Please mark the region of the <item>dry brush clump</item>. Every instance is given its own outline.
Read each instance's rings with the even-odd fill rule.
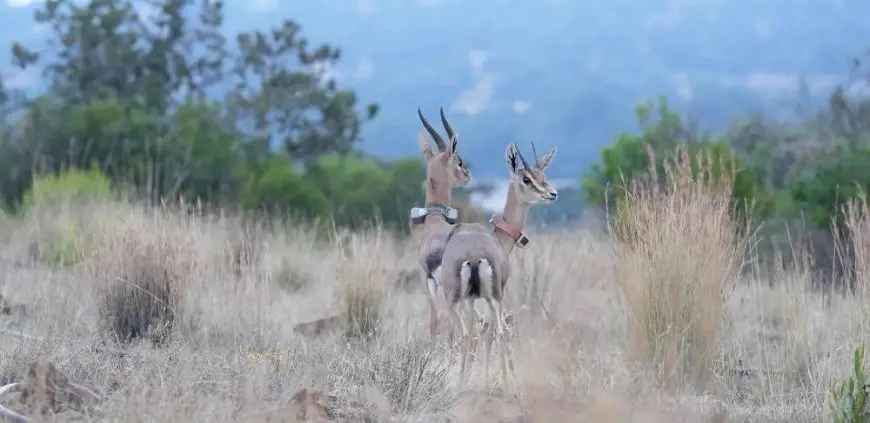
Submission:
[[[729,296],[729,319],[723,344],[726,360],[730,365],[728,376],[734,376],[725,380],[730,399],[736,401],[753,401],[759,403],[774,403],[783,397],[803,398],[807,404],[813,399],[818,384],[824,377],[819,360],[820,356],[829,355],[826,350],[832,343],[826,338],[835,330],[821,331],[817,329],[830,323],[818,319],[818,311],[825,308],[824,298],[812,289],[816,276],[813,271],[813,255],[805,243],[793,242],[790,251],[773,253],[768,263],[754,262],[745,282],[736,287]]]
[[[852,296],[824,297],[810,289],[812,263],[776,262],[775,270],[735,286],[746,245],[730,209],[727,181],[700,182],[688,176],[684,161],[671,164],[662,184],[631,186],[612,240],[605,235],[574,227],[561,233],[535,234],[530,248],[513,253],[507,307],[511,313],[521,400],[499,393],[483,381],[482,367],[459,385],[456,351],[428,342],[425,332],[425,290],[420,279],[409,280],[417,289],[404,289],[394,283],[395,275],[414,265],[414,242],[375,229],[318,236],[307,226],[269,225],[225,215],[202,216],[175,209],[154,209],[114,203],[69,212],[91,217],[100,226],[87,230],[94,243],[81,266],[10,270],[3,295],[15,302],[28,290],[27,308],[42,314],[18,328],[43,340],[9,341],[0,346],[0,369],[14,369],[33,359],[56,362],[58,369],[106,394],[91,419],[199,421],[286,421],[299,413],[342,421],[717,421],[819,421],[828,384],[848,374],[850,350],[861,336],[847,327],[863,306]],[[735,369],[739,358],[748,367],[774,371],[722,382],[698,396],[688,388],[665,393],[655,387],[707,387],[723,361]],[[193,315],[197,322],[160,345],[144,342],[119,348],[104,346],[106,328],[121,340],[151,334],[159,341]],[[298,287],[288,287],[279,275],[286,266],[304,277]],[[0,324],[19,318],[0,314]],[[653,380],[642,369],[659,371]],[[346,336],[322,336],[334,331]]]
[[[852,293],[862,302],[870,302],[870,205],[864,194],[846,201],[840,209],[842,219],[833,219],[832,230],[836,236],[835,242],[841,255],[849,258],[844,272],[851,283]]]
[[[338,375],[337,388],[353,397],[371,397],[375,392],[385,400],[382,408],[388,408],[391,415],[442,415],[449,410],[456,400],[455,393],[450,387],[451,367],[449,357],[442,348],[434,348],[424,339],[411,337],[394,339],[379,339],[374,342],[353,342],[344,354],[341,367],[331,371]],[[369,398],[368,403],[376,402]],[[366,392],[356,392],[361,389]]]
[[[346,323],[346,334],[350,337],[361,337],[370,338],[378,334],[384,316],[386,299],[388,293],[387,286],[389,277],[396,265],[395,260],[397,256],[391,235],[379,229],[362,232],[343,232],[336,235],[336,282],[337,306]]]
[[[227,246],[223,253],[226,267],[236,278],[241,278],[246,274],[256,270],[262,259],[264,243],[263,225],[243,218],[235,217],[224,217],[221,221],[227,232]]]
[[[630,350],[641,362],[652,364],[662,385],[704,387],[712,378],[720,352],[720,343],[727,296],[739,277],[748,242],[733,212],[731,195],[733,182],[728,172],[713,172],[715,164],[708,155],[701,154],[691,157],[685,148],[676,150],[675,160],[665,160],[664,175],[659,175],[653,167],[647,178],[637,179],[628,184],[614,231],[617,240],[615,277],[628,314],[628,322]],[[651,152],[650,163],[657,163]]]
[[[318,237],[318,228],[314,226],[308,226],[299,224],[293,226],[288,230],[270,230],[264,240],[264,255],[262,264],[267,277],[276,285],[289,293],[297,293],[317,287],[315,282],[321,280],[326,270],[320,264],[323,259],[324,243]]]
[[[164,341],[182,316],[187,303],[189,292],[205,262],[203,255],[185,217],[174,215],[165,210],[146,211],[134,208],[127,210],[127,216],[117,216],[104,222],[99,243],[92,252],[87,268],[88,278],[92,282],[99,306],[101,323],[121,342],[148,336],[154,341]]]

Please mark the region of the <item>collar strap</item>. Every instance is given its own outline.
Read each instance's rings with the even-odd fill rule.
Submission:
[[[455,224],[458,218],[458,210],[451,207],[435,203],[430,203],[424,208],[415,207],[411,209],[410,219],[412,224],[420,224],[424,223],[427,216],[434,215],[442,215],[449,224]]]
[[[523,232],[512,226],[499,214],[494,214],[489,221],[489,223],[493,224],[494,228],[504,233],[513,239],[516,245],[523,249],[529,244],[530,240]]]

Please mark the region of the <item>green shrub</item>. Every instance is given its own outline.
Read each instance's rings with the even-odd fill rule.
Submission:
[[[301,218],[312,218],[330,216],[329,204],[326,199],[316,186],[303,176],[295,171],[288,156],[277,154],[258,164],[249,166],[244,173],[240,202],[243,209],[250,211],[266,211],[271,214],[282,215],[288,214]]]
[[[789,186],[792,196],[811,224],[818,228],[826,228],[831,224],[832,220],[836,220],[838,224],[842,223],[843,215],[839,212],[846,203],[851,199],[859,197],[860,193],[870,191],[870,169],[865,165],[870,158],[870,149],[863,148],[846,153],[826,157],[815,172],[795,181]]]
[[[870,414],[866,409],[868,393],[867,378],[863,368],[864,347],[860,346],[855,349],[853,359],[853,375],[832,386],[829,395],[828,405],[835,423],[861,423],[870,422]]]
[[[70,202],[88,201],[108,199],[112,197],[112,187],[110,179],[98,169],[94,168],[89,170],[71,169],[55,174],[36,177],[31,186],[24,194],[22,202],[23,209],[27,210],[37,207],[50,206]]]
[[[71,222],[67,222],[64,228],[58,233],[52,234],[51,239],[44,240],[36,245],[37,251],[37,259],[48,264],[63,266],[70,266],[79,262],[81,257],[81,243],[83,239],[81,235],[81,231]]]
[[[751,207],[753,212],[765,217],[773,213],[775,205],[773,196],[762,188],[757,174],[742,164],[739,158],[733,155],[726,140],[693,133],[690,125],[683,121],[681,116],[669,108],[665,99],[660,99],[657,105],[651,102],[637,106],[636,113],[641,132],[636,134],[623,133],[610,145],[602,149],[600,162],[592,165],[589,172],[581,181],[586,201],[600,206],[617,207],[623,202],[628,183],[637,178],[655,176],[663,179],[666,163],[676,158],[671,154],[679,148],[686,151],[693,176],[698,174],[700,161],[707,160],[711,165],[711,176],[718,177],[727,173],[732,180],[732,203],[741,215]]]
[[[79,224],[66,213],[57,213],[57,207],[63,204],[108,200],[114,196],[111,182],[102,172],[95,168],[89,170],[71,169],[55,174],[39,176],[35,178],[31,187],[25,192],[22,202],[22,211],[27,214],[42,210],[41,214],[47,211],[46,215],[37,218],[44,223],[39,238],[31,247],[31,254],[35,259],[51,265],[70,266],[79,263],[83,249],[82,243],[88,241]]]

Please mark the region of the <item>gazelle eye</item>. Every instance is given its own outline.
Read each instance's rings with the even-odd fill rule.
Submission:
[[[531,184],[531,181],[529,177],[528,176],[524,176],[522,180],[525,185],[527,185]]]

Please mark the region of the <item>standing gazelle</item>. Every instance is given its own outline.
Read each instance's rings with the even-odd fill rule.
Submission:
[[[457,151],[458,137],[444,114],[442,107],[440,111],[441,120],[449,140],[449,145],[445,144],[444,140],[426,119],[418,107],[419,119],[438,147],[439,153],[434,155],[427,139],[421,134],[418,139],[420,151],[427,162],[427,172],[425,184],[425,208],[416,208],[411,210],[411,223],[423,225],[424,232],[419,251],[418,259],[428,285],[429,336],[434,338],[437,321],[437,310],[434,302],[438,293],[435,274],[440,265],[448,233],[456,222],[459,213],[450,207],[453,186],[465,186],[470,182],[471,174]]]
[[[533,152],[536,156],[534,165],[529,165],[513,142],[506,150],[505,159],[511,174],[507,196],[503,212],[499,215],[494,215],[490,221],[494,227],[490,232],[481,224],[458,224],[450,231],[442,260],[442,284],[454,324],[460,327],[464,338],[460,373],[464,373],[469,353],[469,345],[477,314],[473,307],[474,299],[481,298],[487,301],[491,311],[490,315],[495,321],[490,324],[490,329],[495,326],[501,357],[502,374],[505,381],[507,377],[507,349],[504,338],[504,320],[503,301],[506,284],[510,276],[509,255],[515,246],[525,248],[530,240],[523,232],[528,211],[533,204],[549,203],[557,199],[557,191],[547,181],[544,171],[550,164],[556,152],[555,146],[539,159],[533,145]],[[488,379],[490,341],[486,341],[485,363],[485,379]],[[464,322],[459,311],[464,302],[468,307],[467,317],[468,325]]]

